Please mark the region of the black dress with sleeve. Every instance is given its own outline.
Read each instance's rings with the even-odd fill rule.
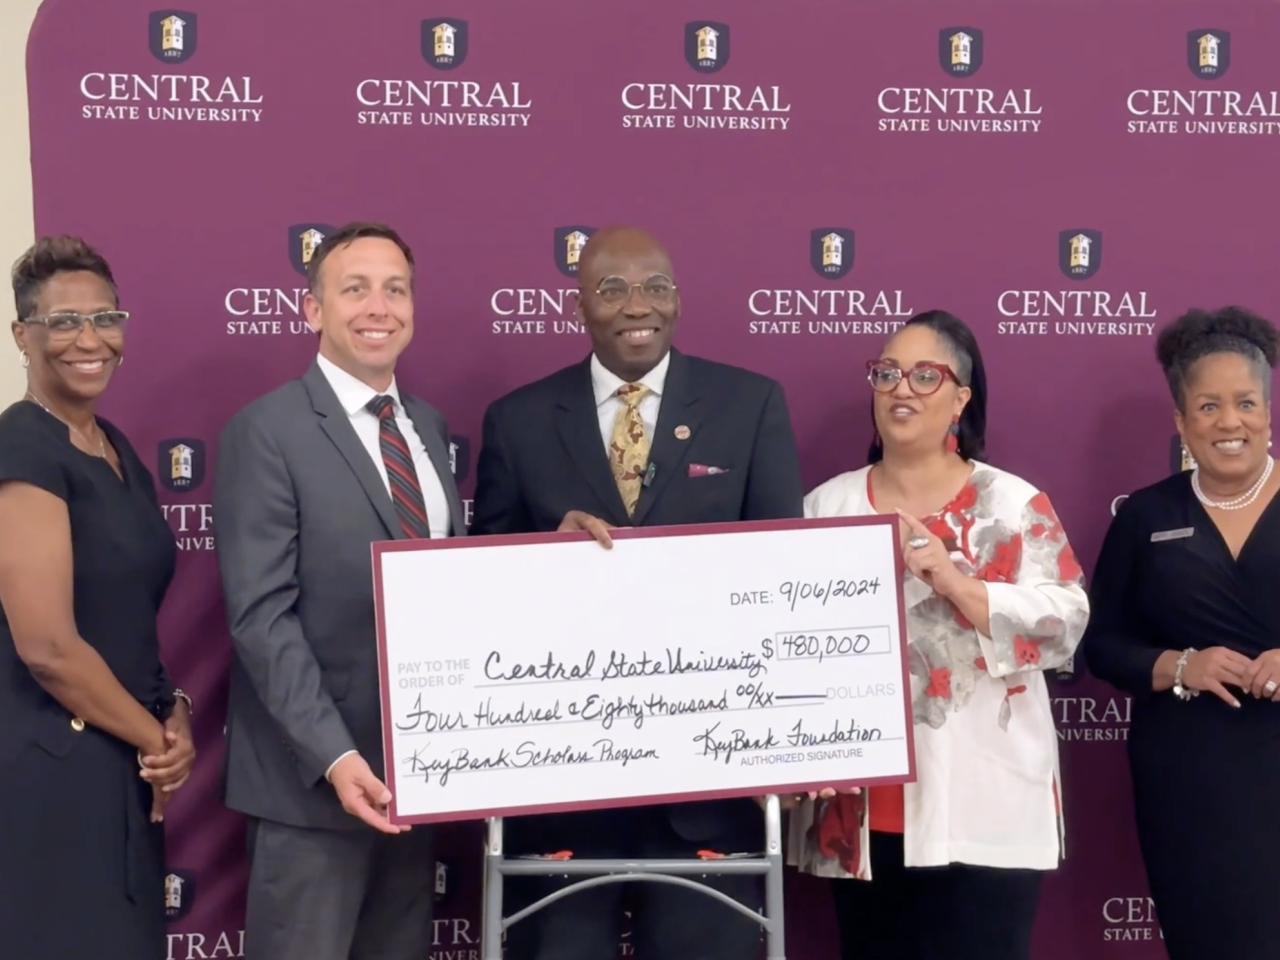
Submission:
[[[17,654],[7,618],[0,612],[0,939],[0,954],[22,960],[163,960],[166,956],[163,825],[150,823],[151,787],[140,778],[135,747],[76,719],[38,684]],[[80,636],[98,652],[126,690],[162,719],[172,710],[173,689],[160,661],[156,616],[175,569],[176,545],[157,501],[152,478],[124,436],[110,423],[99,421],[120,457],[123,479],[106,460],[83,453],[71,443],[67,427],[35,404],[21,400],[0,414],[0,481],[23,481],[45,489],[66,502],[69,511],[73,557],[75,619]]]
[[[1082,644],[1091,673],[1133,697],[1128,746],[1138,837],[1170,960],[1272,960],[1280,955],[1280,706],[1231,689],[1243,704],[1237,710],[1207,691],[1185,703],[1170,691],[1152,692],[1152,670],[1162,651],[1225,646],[1251,658],[1280,645],[1280,494],[1267,505],[1236,558],[1191,489],[1189,474],[1183,472],[1137,492],[1120,506],[1105,539],[1091,585],[1091,620]]]

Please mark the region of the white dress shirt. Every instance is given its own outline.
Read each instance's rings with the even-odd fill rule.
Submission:
[[[366,407],[378,392],[320,355],[318,363],[337,396],[339,403],[347,414],[354,430],[369,454],[389,494],[391,490],[380,446],[380,420]],[[406,413],[394,380],[384,393],[394,400],[395,421],[409,448],[422,492],[429,521],[431,539],[448,538],[451,527],[448,503],[443,485],[412,422]]]
[[[627,382],[606,369],[593,352],[590,364],[592,382],[604,447],[607,455],[616,417],[619,411],[625,407],[624,401],[616,395],[616,391]],[[649,442],[653,444],[670,357],[669,351],[654,368],[637,382],[648,387],[649,391],[641,401],[638,408]]]
[[[353,428],[372,460],[390,496],[391,490],[380,446],[380,421],[366,406],[379,393],[323,356],[317,356],[318,364],[335,393]],[[441,480],[412,422],[407,416],[394,380],[384,394],[393,398],[396,423],[409,447],[428,515],[431,539],[448,538],[451,527],[448,503]],[[339,761],[357,751],[342,753],[324,773],[327,780]]]

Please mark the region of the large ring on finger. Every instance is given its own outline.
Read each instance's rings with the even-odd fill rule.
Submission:
[[[1263,694],[1268,697],[1274,695],[1277,689],[1278,685],[1275,680],[1270,680],[1263,686]]]
[[[907,545],[912,549],[920,549],[929,545],[929,538],[919,535],[908,538]]]

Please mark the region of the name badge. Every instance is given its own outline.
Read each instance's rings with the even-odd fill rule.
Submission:
[[[1194,534],[1194,528],[1189,527],[1172,530],[1155,532],[1151,535],[1150,542],[1160,542],[1185,538],[1190,537]]]

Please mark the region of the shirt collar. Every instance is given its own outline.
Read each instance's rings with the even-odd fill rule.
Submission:
[[[602,405],[615,395],[617,390],[627,382],[606,369],[593,352],[590,363],[592,384],[597,407]],[[670,360],[670,350],[657,365],[637,382],[647,386],[653,396],[661,397],[664,387]]]
[[[317,362],[336,395],[339,403],[348,416],[367,409],[367,404],[380,393],[321,355],[317,355]],[[384,394],[393,399],[397,416],[404,415],[404,410],[394,378]]]

